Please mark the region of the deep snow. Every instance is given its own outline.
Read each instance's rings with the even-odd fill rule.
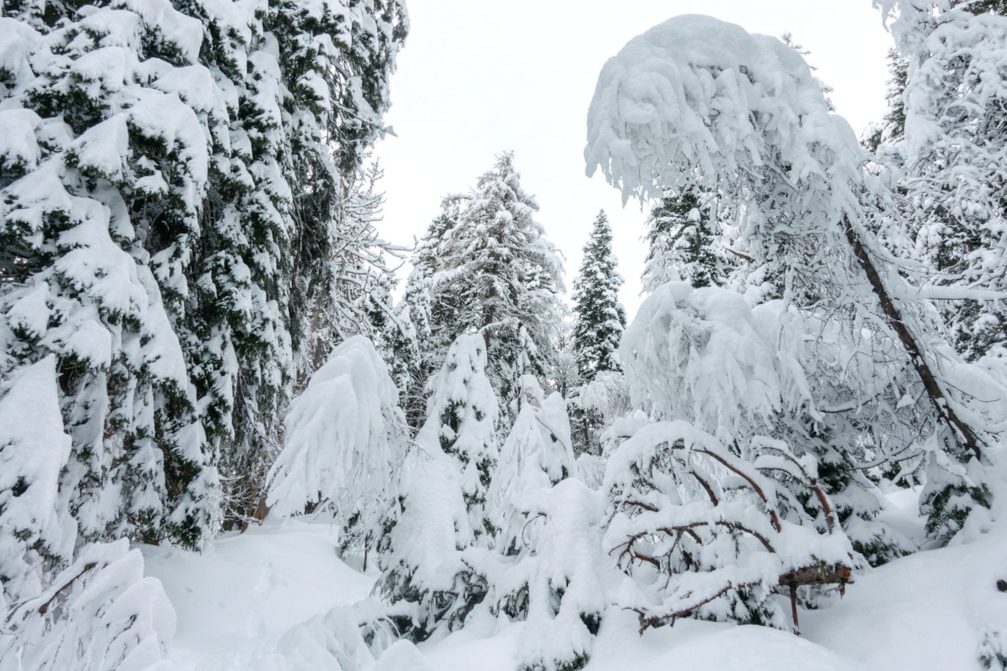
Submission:
[[[922,552],[857,575],[843,598],[837,597],[820,610],[801,612],[802,637],[768,628],[690,621],[638,635],[635,614],[609,610],[587,671],[663,671],[670,668],[703,671],[965,671],[978,668],[976,660],[980,632],[989,625],[1007,626],[1007,594],[997,592],[996,581],[1007,576],[1007,533],[993,533],[969,545]],[[270,520],[260,527],[222,538],[202,555],[160,547],[144,547],[148,574],[160,578],[178,614],[177,634],[168,655],[180,671],[227,671],[232,670],[306,671],[321,668],[296,661],[278,645],[282,637],[301,623],[367,597],[375,576],[362,574],[336,557],[336,528],[324,521]],[[461,632],[419,646],[420,654],[405,644],[385,653],[374,669],[384,671],[471,669],[476,664],[481,671],[514,671],[524,624],[482,617]]]

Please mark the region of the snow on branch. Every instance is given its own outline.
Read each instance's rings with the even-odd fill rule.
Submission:
[[[819,83],[799,53],[776,38],[749,34],[740,27],[703,16],[678,16],[631,40],[602,70],[588,116],[588,143],[585,153],[589,175],[600,167],[608,180],[622,189],[624,197],[658,198],[693,181],[716,186],[717,181],[731,180],[736,172],[762,172],[776,165],[788,166],[785,178],[796,187],[824,177],[835,188],[844,177],[851,185],[861,183],[859,165],[864,156],[850,127],[839,117],[830,113]],[[822,193],[806,193],[808,203]]]
[[[838,524],[836,509],[819,482],[814,458],[795,456],[784,442],[758,436],[745,449],[752,457],[742,458],[713,436],[682,420],[650,424],[633,435],[610,458],[605,484],[612,505],[605,543],[626,573],[639,578],[640,592],[623,597],[622,605],[639,613],[642,630],[692,616],[740,621],[758,621],[782,627],[784,621],[771,593],[783,587],[789,591],[795,628],[797,589],[847,583],[852,563],[852,546]]]
[[[269,472],[267,503],[275,513],[287,515],[301,513],[308,507],[324,503],[334,509],[342,524],[352,526],[363,535],[365,542],[377,532],[377,527],[397,495],[395,473],[405,454],[406,440],[404,419],[397,404],[398,393],[385,365],[371,342],[362,336],[354,336],[341,343],[332,353],[327,363],[313,375],[303,393],[293,401],[286,422],[286,445]]]

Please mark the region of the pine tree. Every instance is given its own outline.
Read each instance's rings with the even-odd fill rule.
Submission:
[[[612,251],[612,237],[610,225],[604,212],[600,212],[595,221],[590,238],[584,249],[584,254],[579,275],[574,284],[574,296],[576,320],[573,335],[573,345],[581,378],[588,383],[598,372],[619,370],[618,349],[622,333],[626,322],[625,311],[618,299],[618,291],[623,281],[616,268],[617,261]]]
[[[432,285],[434,276],[442,269],[439,250],[442,238],[450,228],[457,224],[459,197],[447,197],[442,203],[442,212],[430,225],[411,255],[412,270],[407,279],[402,299],[396,307],[396,325],[387,336],[392,354],[393,375],[399,388],[401,403],[406,415],[408,425],[413,434],[419,431],[426,419],[427,384],[442,364],[450,344],[450,314],[455,300],[449,296],[441,296],[435,305]]]
[[[877,126],[865,140],[865,146],[873,153],[877,153],[883,148],[887,148],[900,142],[904,137],[906,120],[904,95],[907,81],[907,74],[908,62],[894,49],[890,49],[887,56],[889,75],[886,93],[887,110],[881,124]]]
[[[472,563],[466,551],[474,546],[481,550],[490,547],[496,530],[487,512],[487,492],[497,459],[496,429],[497,401],[486,374],[486,344],[479,334],[460,336],[450,348],[441,370],[432,382],[428,416],[403,464],[400,506],[386,551],[380,557],[382,572],[379,589],[385,599],[392,603],[399,634],[418,642],[438,631],[451,631],[463,626],[470,613],[488,595],[487,579]]]
[[[404,13],[397,2],[362,3],[349,8],[334,0],[311,4],[273,3],[266,11],[198,0],[161,1],[111,0],[79,12],[76,4],[21,0],[4,4],[3,43],[22,45],[3,67],[4,126],[14,123],[19,131],[1,146],[3,279],[14,286],[3,298],[4,311],[29,314],[31,306],[46,305],[49,317],[38,317],[3,342],[5,373],[52,352],[60,358],[61,402],[75,449],[64,487],[77,491],[72,507],[86,539],[127,536],[148,541],[167,539],[198,547],[214,533],[222,516],[218,469],[227,476],[233,518],[243,518],[258,502],[260,485],[282,430],[280,422],[313,328],[310,306],[344,298],[330,289],[358,270],[332,259],[334,249],[362,249],[354,224],[344,225],[345,197],[367,146],[381,131],[379,120],[388,103],[387,80],[404,33]]]
[[[11,289],[1,298],[6,313],[21,315],[20,324],[3,343],[7,370],[29,364],[51,353],[57,355],[63,413],[74,450],[60,487],[67,492],[84,541],[119,536],[155,541],[167,538],[193,546],[202,544],[216,528],[219,483],[199,417],[196,390],[186,369],[184,351],[174,330],[189,286],[186,278],[203,207],[200,195],[207,186],[209,118],[220,98],[210,96],[198,113],[187,103],[205,71],[196,66],[202,32],[197,21],[170,8],[122,4],[130,21],[115,20],[116,11],[106,6],[79,16],[63,5],[47,7],[64,14],[58,27],[49,28],[57,19],[39,4],[15,3],[3,12],[36,25],[5,36],[3,42],[20,44],[22,58],[33,58],[34,78],[26,61],[5,72],[6,116],[17,123],[19,144],[0,149],[5,157],[0,234],[4,246],[20,251]],[[120,63],[119,77],[97,62]]]

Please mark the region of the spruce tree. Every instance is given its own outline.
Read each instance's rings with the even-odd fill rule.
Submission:
[[[602,211],[596,217],[590,237],[584,248],[584,254],[579,275],[574,284],[574,296],[576,319],[573,336],[573,346],[581,379],[589,383],[599,371],[619,371],[618,350],[626,320],[625,311],[618,298],[618,291],[623,281],[617,270],[617,261],[612,251],[612,233],[606,214]]]
[[[404,33],[404,13],[397,1],[346,6],[333,0],[310,4],[274,3],[263,11],[200,0],[157,1],[109,0],[83,10],[77,4],[23,0],[3,4],[2,43],[17,45],[2,67],[3,125],[19,132],[4,135],[0,152],[0,240],[4,249],[2,311],[24,317],[0,342],[4,375],[52,353],[57,355],[62,407],[74,451],[61,488],[74,492],[72,507],[84,539],[119,537],[200,546],[216,531],[221,517],[220,471],[225,475],[234,519],[244,518],[258,502],[260,483],[282,432],[280,422],[314,325],[310,306],[344,300],[332,288],[359,270],[335,259],[334,250],[363,245],[343,214],[348,190],[367,145],[381,132],[380,118],[387,105],[387,79]]]
[[[544,380],[553,362],[559,324],[559,294],[562,289],[562,265],[557,251],[546,238],[543,227],[533,218],[538,206],[521,185],[511,153],[498,155],[494,168],[481,176],[474,190],[462,198],[452,198],[428,241],[436,248],[438,259],[430,277],[432,341],[437,350],[431,354],[433,361],[443,358],[443,346],[465,332],[479,332],[487,344],[488,374],[501,402],[502,413],[512,415],[511,403],[517,399],[520,376],[531,373]]]
[[[487,376],[487,350],[482,336],[470,334],[459,337],[449,350],[443,366],[431,384],[432,394],[428,404],[427,420],[416,439],[418,445],[436,445],[455,462],[469,519],[469,526],[474,537],[488,544],[496,530],[486,511],[487,492],[496,467],[498,452],[497,436],[498,402]]]
[[[686,281],[696,287],[724,286],[733,265],[721,239],[720,228],[716,220],[716,208],[710,197],[696,190],[689,190],[681,193],[666,195],[652,211],[647,223],[646,240],[648,244],[648,252],[643,277],[644,291],[651,292],[665,282],[679,280]]]

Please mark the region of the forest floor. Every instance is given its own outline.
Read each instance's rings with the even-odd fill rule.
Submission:
[[[997,532],[969,545],[922,552],[857,574],[854,584],[819,610],[801,612],[802,637],[767,628],[686,621],[639,636],[635,615],[612,609],[607,615],[586,671],[664,671],[671,668],[704,671],[966,671],[976,669],[980,635],[990,623],[1007,632],[1007,594],[997,591],[996,580],[1007,579],[1007,532]],[[161,547],[143,547],[148,573],[161,580],[178,616],[177,632],[169,654],[178,671],[339,671],[339,664],[317,665],[319,660],[336,658],[291,650],[306,645],[333,648],[334,641],[289,634],[313,618],[317,625],[331,609],[352,604],[369,595],[375,575],[362,573],[336,557],[336,533],[326,522],[272,521],[241,534],[224,537],[202,555]],[[439,641],[425,643],[406,655],[383,655],[376,671],[464,670],[513,671],[522,624],[486,617]],[[900,516],[904,533],[913,533],[912,502],[903,495],[894,497],[891,515]]]

